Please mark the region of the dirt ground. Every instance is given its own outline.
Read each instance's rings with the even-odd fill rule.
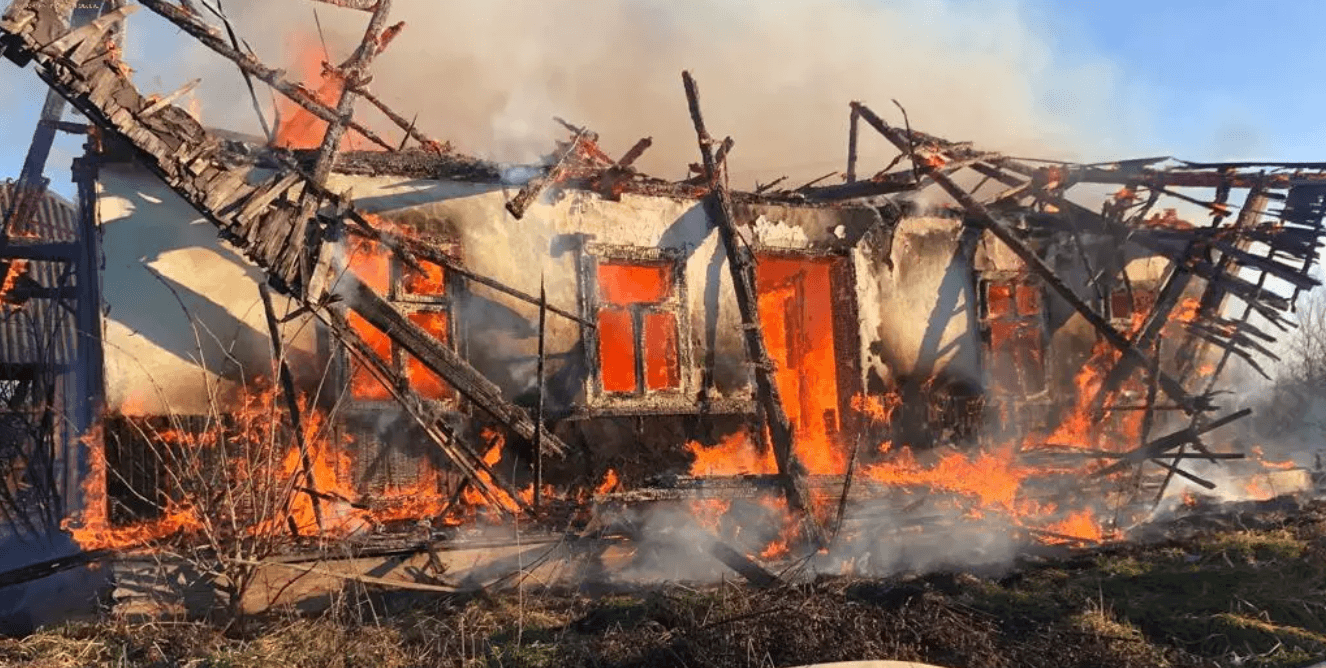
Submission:
[[[761,591],[736,582],[697,586],[670,585],[641,591],[604,593],[528,590],[488,596],[424,600],[387,593],[350,597],[332,613],[313,618],[275,616],[225,628],[188,622],[133,625],[113,620],[51,628],[25,638],[0,640],[0,665],[57,668],[84,666],[282,666],[391,668],[413,666],[609,666],[775,667],[836,660],[904,659],[951,667],[1226,666],[1298,668],[1326,658],[1326,503],[1262,506],[1177,522],[1149,537],[1149,542],[1026,560],[996,579],[960,573],[936,573],[880,579],[836,577]]]

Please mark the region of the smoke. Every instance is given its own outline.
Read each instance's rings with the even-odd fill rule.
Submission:
[[[991,517],[975,519],[957,509],[927,514],[922,524],[887,503],[866,501],[851,504],[845,519],[843,532],[828,551],[815,552],[805,545],[791,545],[791,551],[773,558],[784,567],[795,566],[782,576],[793,579],[816,574],[851,574],[861,576],[888,576],[906,572],[929,572],[952,569],[996,575],[1008,569],[1027,546],[1013,525]],[[714,528],[701,519],[716,519],[698,508],[664,503],[614,510],[599,508],[599,518],[612,526],[614,522],[632,528],[637,544],[634,560],[610,575],[613,582],[643,584],[667,581],[713,582],[733,574],[710,548],[719,539],[738,554],[757,555],[779,536],[787,517],[752,499],[735,499]]]
[[[794,182],[844,168],[849,100],[862,100],[891,122],[903,121],[891,99],[903,103],[915,128],[999,150],[1064,158],[1119,154],[1140,120],[1118,101],[1122,94],[1114,68],[1107,60],[1076,57],[1074,65],[1065,65],[1052,40],[1032,26],[1016,2],[816,0],[770,3],[718,0],[699,4],[658,0],[516,0],[498,3],[437,3],[432,0],[396,0],[391,18],[408,24],[373,67],[372,90],[408,118],[418,112],[418,127],[435,138],[452,141],[461,151],[504,162],[533,161],[566,132],[550,120],[556,115],[598,131],[608,152],[618,156],[643,135],[656,141],[639,166],[662,177],[679,178],[699,158],[679,74],[689,68],[699,82],[710,133],[735,138],[731,172],[738,186],[788,175]],[[263,59],[294,69],[298,51],[320,44],[310,3],[233,0],[226,5],[238,29]],[[195,45],[174,67],[190,70],[165,77],[173,81],[202,74],[206,123],[256,133],[258,125],[236,68]],[[334,62],[346,58],[361,38],[367,14],[318,5],[323,36]],[[886,165],[893,148],[863,125],[861,170],[868,172]],[[362,104],[360,118],[385,129],[376,111]]]

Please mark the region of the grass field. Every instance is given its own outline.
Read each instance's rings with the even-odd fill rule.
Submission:
[[[1024,563],[997,579],[950,572],[879,579],[832,578],[761,591],[734,582],[700,586],[668,585],[647,590],[591,596],[567,591],[529,591],[436,600],[381,593],[315,618],[273,616],[226,629],[198,623],[129,624],[112,620],[47,629],[26,638],[0,640],[0,664],[44,668],[95,666],[280,666],[393,668],[411,666],[616,666],[769,667],[837,660],[908,659],[952,667],[1223,666],[1298,668],[1326,658],[1326,505],[1314,504],[1287,515],[1265,514],[1187,526],[1181,536]]]

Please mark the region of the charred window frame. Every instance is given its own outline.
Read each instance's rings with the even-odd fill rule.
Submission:
[[[585,243],[579,256],[581,314],[598,325],[605,313],[620,319],[629,318],[631,336],[632,364],[630,384],[620,375],[605,382],[603,358],[604,344],[602,327],[583,328],[587,365],[586,394],[594,405],[633,403],[646,399],[679,402],[688,400],[692,383],[692,363],[691,340],[686,302],[684,254],[680,250]],[[614,266],[667,271],[667,293],[656,299],[645,299],[632,303],[615,303],[607,299],[601,279],[605,266]],[[664,343],[664,350],[671,347],[672,369],[664,384],[652,380],[649,368],[651,329],[655,336],[671,336],[671,345]],[[667,320],[657,316],[669,316],[673,324],[668,333],[654,330]]]
[[[389,288],[384,296],[401,313],[453,349],[458,349],[457,343],[462,337],[463,331],[455,316],[460,293],[465,285],[459,276],[441,266],[416,258],[426,274],[408,266],[392,254],[388,260]],[[391,366],[410,387],[424,399],[452,403],[457,401],[456,390],[391,340],[386,338]],[[395,404],[394,398],[346,348],[340,347],[341,378],[352,405],[372,407]],[[458,244],[429,241],[448,256],[459,261],[461,249]],[[352,326],[359,324],[370,330],[377,331],[351,312],[346,312]],[[361,388],[373,388],[364,392]]]
[[[1126,332],[1132,331],[1135,327],[1135,318],[1143,317],[1150,313],[1155,303],[1157,296],[1157,291],[1153,285],[1142,285],[1137,283],[1117,285],[1111,290],[1108,311],[1111,322],[1116,329]]]
[[[1046,292],[1044,286],[1029,274],[1018,272],[987,272],[979,278],[979,313],[987,382],[995,394],[1029,399],[1045,397],[1048,393],[1048,330],[1046,316]]]

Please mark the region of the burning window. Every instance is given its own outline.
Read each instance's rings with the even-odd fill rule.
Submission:
[[[1140,319],[1145,317],[1151,311],[1156,299],[1156,290],[1144,289],[1135,285],[1130,288],[1126,286],[1117,287],[1111,294],[1110,305],[1110,314],[1115,326],[1125,332],[1133,330],[1140,325]]]
[[[394,305],[412,321],[444,344],[450,344],[452,319],[449,278],[445,269],[438,265],[421,261],[419,268],[407,266],[373,243],[362,243],[354,249],[351,256],[351,267],[367,285],[389,296]],[[454,397],[454,390],[420,361],[396,345],[389,337],[352,312],[347,315],[351,324],[380,357],[390,362],[420,396],[427,399],[449,399]],[[375,402],[392,401],[392,394],[366,366],[353,361],[351,375],[351,392],[353,400]]]
[[[601,387],[605,393],[624,395],[642,395],[651,391],[676,390],[681,388],[681,367],[679,349],[679,303],[676,286],[677,272],[671,261],[630,262],[615,260],[601,260],[597,267],[598,303],[597,316],[598,356]]]
[[[1024,396],[1039,394],[1046,389],[1046,348],[1042,289],[1025,276],[984,280],[981,285],[983,327],[986,346],[986,369],[992,391],[998,394]]]

